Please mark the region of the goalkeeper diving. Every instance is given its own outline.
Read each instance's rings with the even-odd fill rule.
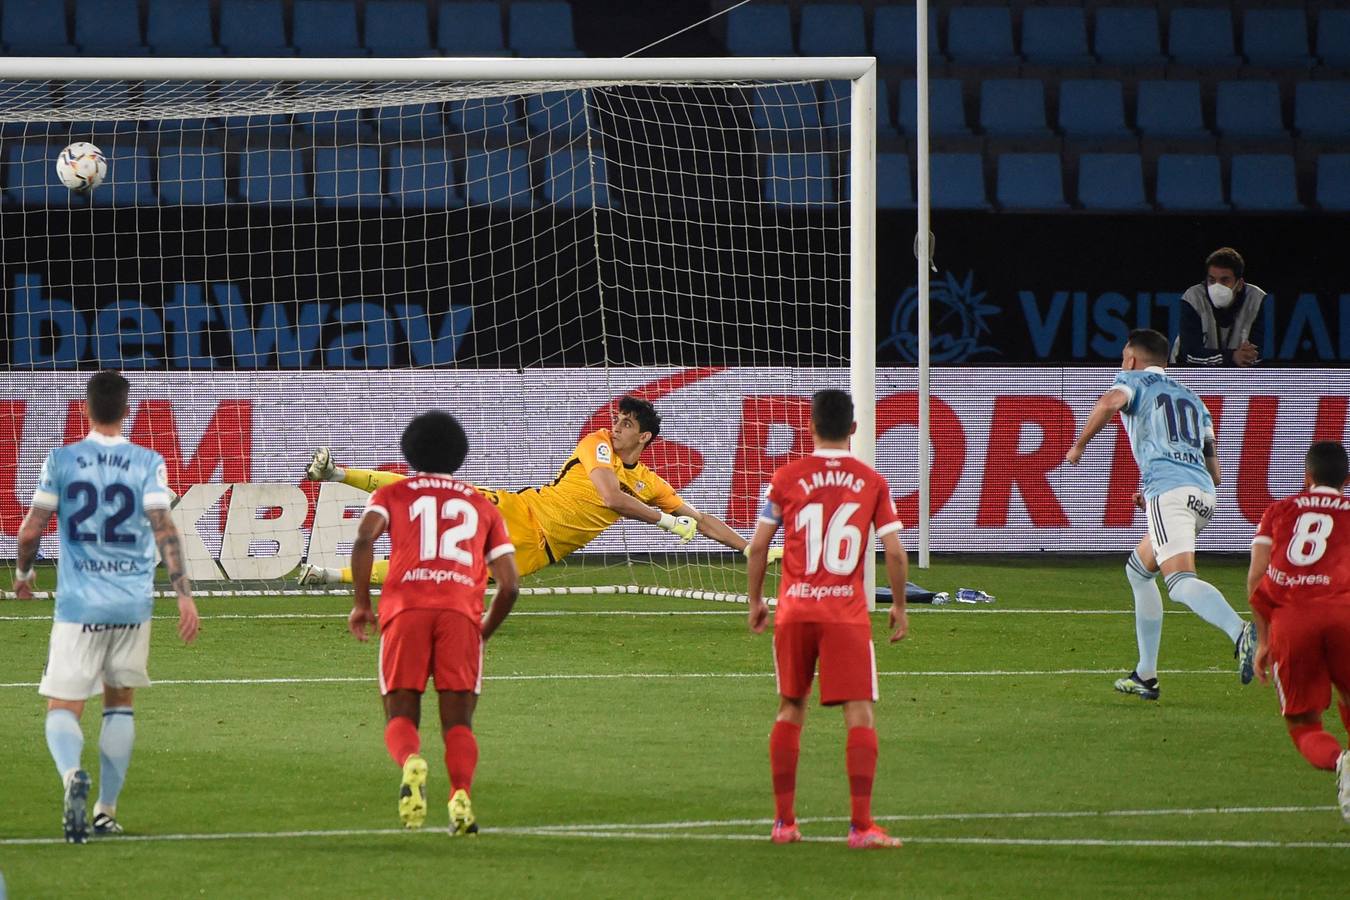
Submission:
[[[749,541],[715,515],[701,512],[684,501],[668,483],[641,461],[642,453],[660,433],[661,417],[649,401],[629,395],[620,399],[612,426],[586,434],[549,484],[517,491],[477,487],[479,492],[497,506],[505,520],[521,577],[538,571],[583,547],[623,517],[657,525],[687,544],[697,533],[746,555]],[[338,467],[326,447],[316,451],[305,474],[308,480],[340,482],[369,492],[407,477],[398,473]],[[331,569],[305,564],[300,568],[300,584],[352,583],[352,568]],[[376,561],[371,582],[382,583],[388,570],[388,561]],[[781,558],[782,548],[770,548],[770,561]]]

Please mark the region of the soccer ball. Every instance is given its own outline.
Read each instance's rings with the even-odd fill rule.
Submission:
[[[99,186],[103,181],[107,172],[107,164],[105,156],[99,148],[89,142],[75,142],[63,149],[56,160],[56,171],[61,182],[72,191],[79,193],[86,193]]]

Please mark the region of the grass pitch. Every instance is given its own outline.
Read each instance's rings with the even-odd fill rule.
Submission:
[[[423,751],[432,768],[429,828],[410,834],[396,828],[397,769],[384,753],[374,649],[346,635],[344,597],[202,599],[203,631],[197,645],[184,649],[173,634],[171,601],[158,604],[150,666],[157,685],[137,697],[137,745],[118,813],[129,835],[76,847],[60,842],[60,788],[43,739],[43,707],[34,689],[45,658],[50,602],[0,603],[0,726],[6,761],[0,780],[0,865],[12,897],[610,897],[657,896],[1190,897],[1344,896],[1350,877],[1350,831],[1334,809],[1334,778],[1305,765],[1286,737],[1272,689],[1239,685],[1227,640],[1182,607],[1169,602],[1162,647],[1162,701],[1151,704],[1110,690],[1135,659],[1133,622],[1122,558],[945,558],[913,577],[936,590],[975,585],[999,596],[994,607],[915,607],[907,642],[886,646],[883,615],[876,619],[881,690],[875,814],[907,844],[899,851],[858,853],[843,846],[848,810],[841,716],[813,706],[803,740],[798,797],[807,843],[771,846],[767,737],[775,709],[770,640],[745,631],[743,606],[646,597],[524,598],[488,650],[486,683],[475,724],[481,749],[474,804],[484,833],[454,840],[445,835],[447,785],[432,708],[423,719]],[[1241,598],[1246,561],[1204,558],[1201,570],[1231,598]],[[85,763],[97,781],[97,700],[85,711]]]

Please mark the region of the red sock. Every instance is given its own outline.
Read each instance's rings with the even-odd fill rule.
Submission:
[[[387,720],[385,732],[385,741],[388,752],[395,762],[401,767],[411,755],[418,753],[420,746],[420,736],[417,727],[410,718],[399,716]]]
[[[463,790],[470,793],[479,753],[475,735],[469,727],[458,724],[445,732],[445,762],[453,791]]]
[[[871,798],[878,754],[878,742],[875,728],[850,728],[847,735],[846,752],[847,771],[849,779],[851,800],[851,823],[853,827],[862,830],[872,827],[871,808]]]
[[[769,743],[772,780],[775,797],[776,819],[786,824],[795,823],[795,786],[800,744],[801,726],[787,721],[776,721],[772,730]]]
[[[1325,770],[1334,770],[1342,749],[1336,739],[1325,731],[1320,723],[1313,725],[1300,726],[1290,730],[1291,737],[1299,751],[1314,767]]]

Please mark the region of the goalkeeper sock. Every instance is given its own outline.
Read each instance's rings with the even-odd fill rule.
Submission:
[[[1319,769],[1334,770],[1342,749],[1336,739],[1324,730],[1322,724],[1317,724],[1294,727],[1290,729],[1290,735],[1299,751],[1310,764]]]
[[[402,767],[410,755],[417,754],[420,749],[420,737],[417,726],[410,717],[396,716],[387,721],[384,737],[387,749],[391,757],[398,766]]]
[[[1125,572],[1133,593],[1136,618],[1136,634],[1139,653],[1139,660],[1135,670],[1139,677],[1145,680],[1156,678],[1163,619],[1163,603],[1156,581],[1157,571],[1150,573],[1144,566],[1137,553],[1132,553],[1125,567]]]
[[[48,746],[58,772],[64,783],[72,772],[80,769],[82,749],[84,740],[79,719],[70,709],[59,708],[48,711],[45,723],[45,730]]]
[[[393,472],[347,468],[337,470],[341,475],[341,482],[368,493],[372,493],[379,488],[404,480],[406,476]]]
[[[98,803],[104,812],[114,812],[128,770],[135,738],[135,727],[132,707],[110,707],[104,709],[99,741],[100,761],[99,794]]]
[[[1231,607],[1218,589],[1211,584],[1200,579],[1193,572],[1179,572],[1168,576],[1166,580],[1170,598],[1187,606],[1204,620],[1225,632],[1235,644],[1244,629],[1244,622]]]
[[[389,560],[375,560],[372,566],[370,582],[373,585],[383,584],[387,577],[389,568]],[[340,583],[350,584],[354,582],[353,568],[348,566],[337,570],[339,574]]]
[[[787,721],[776,721],[771,732],[769,744],[772,781],[775,798],[775,819],[786,824],[793,824],[795,820],[795,797],[796,775],[799,757],[801,726]]]
[[[871,815],[871,799],[878,752],[877,734],[874,728],[855,727],[848,730],[846,749],[846,762],[850,788],[851,806],[851,826],[859,830],[866,830],[874,824]]]
[[[445,761],[451,784],[451,793],[460,790],[470,793],[479,753],[475,735],[469,727],[462,725],[456,725],[445,732]]]

